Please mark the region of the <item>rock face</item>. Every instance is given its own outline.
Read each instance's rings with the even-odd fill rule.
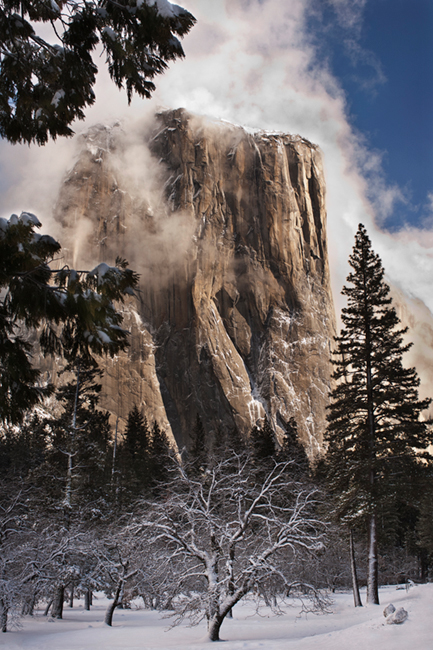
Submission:
[[[330,284],[326,236],[325,188],[320,151],[315,146],[298,136],[263,133],[252,134],[229,124],[202,120],[182,110],[161,112],[152,124],[132,134],[97,126],[86,135],[80,157],[64,184],[57,207],[57,218],[62,221],[74,264],[112,261],[117,253],[128,258],[130,265],[142,274],[139,299],[127,307],[126,321],[132,332],[130,352],[106,363],[104,407],[125,419],[133,404],[142,405],[150,421],[155,418],[173,434],[180,447],[187,443],[198,412],[210,440],[217,429],[237,426],[246,437],[257,420],[267,414],[277,435],[292,415],[297,419],[299,435],[313,457],[321,444],[330,379],[330,345],[336,328]]]

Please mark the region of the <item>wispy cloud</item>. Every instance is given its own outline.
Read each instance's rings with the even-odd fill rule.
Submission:
[[[352,38],[345,38],[344,41],[345,50],[352,63],[354,69],[352,74],[352,78],[360,88],[373,94],[377,92],[379,86],[383,85],[387,80],[386,76],[383,70],[383,66],[377,56],[372,51],[365,48],[360,45],[359,41]],[[369,68],[370,74],[367,75],[358,73],[360,67],[365,67]]]
[[[433,274],[433,249],[430,223],[424,230],[408,229],[394,235],[382,231],[381,226],[391,215],[395,205],[402,202],[411,210],[409,189],[388,184],[383,170],[382,153],[372,149],[364,138],[352,128],[345,95],[320,47],[321,34],[311,34],[311,15],[325,6],[334,11],[337,23],[353,61],[370,67],[371,74],[364,77],[364,83],[378,84],[385,81],[380,62],[361,47],[364,10],[373,0],[254,0],[185,0],[183,4],[197,17],[198,23],[184,41],[186,58],[173,64],[165,75],[157,79],[157,91],[151,103],[135,99],[129,109],[124,95],[115,88],[104,71],[100,74],[96,90],[97,102],[88,113],[87,125],[98,121],[109,122],[125,114],[138,116],[159,106],[184,107],[192,111],[221,118],[246,126],[298,133],[318,144],[323,151],[327,186],[329,236],[334,291],[339,305],[339,293],[349,269],[347,261],[358,222],[364,222],[391,280],[403,289],[422,299],[433,311],[433,299],[429,280]],[[39,191],[46,207],[60,180],[64,145],[59,141],[46,152],[39,150],[29,156],[24,150],[2,144],[0,150],[1,176],[9,169],[9,191],[3,190],[7,207],[21,203],[24,209],[32,209],[31,195],[23,206],[23,187],[35,198],[45,176],[50,179],[47,190]],[[433,206],[433,193],[428,199]]]
[[[335,11],[338,20],[341,26],[346,29],[359,34],[362,28],[364,11],[368,0],[324,0],[324,4],[329,4]]]

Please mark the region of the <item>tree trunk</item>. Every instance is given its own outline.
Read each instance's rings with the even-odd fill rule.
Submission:
[[[3,599],[0,599],[0,624],[2,634],[7,632],[8,609],[7,605]]]
[[[119,602],[120,593],[122,589],[123,579],[121,579],[118,584],[112,603],[110,603],[106,611],[104,622],[107,626],[112,626],[112,622],[113,616],[114,611]]]
[[[73,608],[74,594],[74,586],[71,586],[69,602],[69,607],[72,608]]]
[[[419,553],[419,579],[424,583],[428,581],[429,565],[428,554],[425,549],[421,549]]]
[[[366,359],[367,363],[366,370],[367,403],[369,434],[370,460],[370,495],[374,495],[375,475],[374,465],[376,457],[375,445],[376,431],[376,425],[374,411],[373,386],[372,379],[372,348],[370,326],[370,321],[368,321],[365,328],[366,346]],[[378,587],[378,570],[377,547],[376,513],[371,513],[369,523],[369,561],[367,591],[367,604],[379,604]]]
[[[23,603],[22,611],[22,615],[28,615],[33,616],[34,609],[36,602],[36,594],[33,594],[30,598]]]
[[[51,614],[53,618],[62,619],[63,612],[64,594],[64,586],[60,584],[56,589],[53,601]]]
[[[235,550],[232,546],[229,550],[229,557],[228,568],[229,572],[227,592],[229,595],[233,595],[234,591],[234,570]],[[229,618],[233,618],[233,613],[231,608],[227,615]]]
[[[367,603],[372,604],[379,604],[378,583],[378,569],[377,546],[376,515],[374,512],[370,517],[369,526],[369,564],[367,588]]]
[[[118,428],[119,416],[118,414],[116,420],[115,431],[113,449],[112,463],[111,480],[111,489],[115,499],[115,502],[117,505],[119,488],[116,473],[116,464],[117,446]]]
[[[209,622],[208,633],[208,637],[210,641],[220,641],[219,633],[220,629],[223,619],[221,616],[215,615]]]
[[[65,491],[65,497],[64,501],[65,507],[65,515],[68,525],[69,523],[69,519],[72,507],[72,488],[74,469],[73,459],[75,455],[75,442],[77,427],[76,423],[77,419],[78,402],[80,386],[80,365],[77,363],[76,374],[76,386],[73,411],[71,431],[70,449],[67,454],[68,462]]]
[[[123,581],[122,579],[122,584],[120,594],[119,593],[117,608],[119,609],[123,609],[124,607],[124,602],[123,604],[124,599],[125,583],[124,579]]]
[[[356,565],[354,544],[353,537],[353,532],[351,528],[349,535],[350,554],[351,570],[352,582],[354,601],[354,607],[362,607],[362,603],[359,590],[359,585],[358,581]]]
[[[49,611],[53,603],[53,599],[49,600],[51,601],[48,601],[47,605],[44,611],[43,616],[48,616]]]
[[[227,615],[233,608],[251,589],[251,583],[248,581],[244,584],[242,589],[238,589],[232,599],[223,606],[221,607],[218,606],[213,616],[208,619],[208,637],[210,641],[220,641],[219,633],[222,624]]]
[[[92,603],[92,593],[90,589],[87,589],[84,596],[84,607],[86,611],[89,611]]]

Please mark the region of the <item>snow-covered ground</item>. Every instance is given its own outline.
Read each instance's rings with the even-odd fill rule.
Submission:
[[[332,614],[316,616],[311,614],[299,616],[295,610],[288,608],[285,614],[277,617],[264,608],[257,616],[251,603],[238,604],[234,612],[234,618],[223,623],[221,637],[226,640],[224,650],[429,650],[433,649],[433,584],[412,587],[408,591],[391,587],[382,588],[380,593],[381,605],[354,609],[351,594],[335,594]],[[40,612],[24,619],[22,628],[0,635],[0,647],[6,650],[28,649],[32,650],[170,650],[209,650],[216,645],[204,640],[205,624],[192,628],[184,626],[168,629],[169,622],[157,613],[140,609],[116,610],[112,629],[105,626],[103,620],[106,601],[102,598],[96,601],[90,612],[84,610],[80,601],[72,609],[65,607],[63,621],[57,621],[42,616]],[[382,612],[385,606],[392,602],[397,608],[402,606],[410,613],[408,618],[402,625],[387,625]]]

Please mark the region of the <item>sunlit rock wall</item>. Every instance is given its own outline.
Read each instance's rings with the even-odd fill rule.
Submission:
[[[205,120],[179,110],[160,113],[152,122],[125,133],[120,127],[95,127],[83,139],[79,158],[63,185],[56,212],[64,226],[68,255],[76,266],[125,256],[142,277],[138,299],[126,306],[126,321],[131,331],[130,352],[106,363],[104,406],[124,420],[133,404],[141,405],[150,420],[155,418],[174,435],[180,447],[187,443],[198,412],[211,442],[216,429],[237,426],[245,436],[266,412],[277,434],[292,415],[297,419],[300,437],[313,457],[320,447],[325,423],[325,409],[330,383],[330,346],[335,330],[326,237],[325,187],[320,150],[299,136],[261,132],[252,134],[230,124]]]

